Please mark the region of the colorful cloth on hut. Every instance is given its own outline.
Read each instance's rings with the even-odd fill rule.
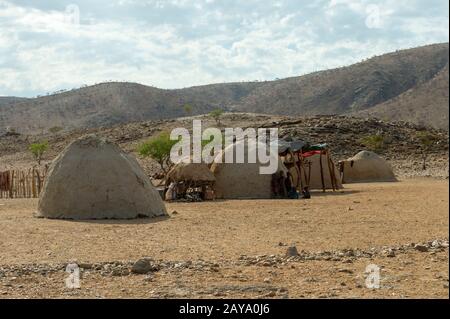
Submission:
[[[301,154],[304,158],[312,156],[318,154],[322,153],[324,151],[318,150],[314,150],[316,151],[311,151],[305,152]]]
[[[328,144],[324,143],[322,144],[308,145],[303,148],[302,151],[302,156],[305,157],[309,157],[317,154],[321,154],[322,152],[328,148]]]

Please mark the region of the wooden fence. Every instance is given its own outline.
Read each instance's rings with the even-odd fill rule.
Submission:
[[[42,190],[43,184],[47,171],[46,169],[36,169],[34,168],[27,171],[19,170],[11,170],[0,172],[0,198],[37,198]]]

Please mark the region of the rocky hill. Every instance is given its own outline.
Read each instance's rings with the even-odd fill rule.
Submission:
[[[341,116],[287,117],[240,113],[230,113],[223,116],[222,127],[267,127],[278,127],[280,137],[291,137],[305,140],[314,143],[328,143],[333,153],[335,161],[345,159],[368,147],[362,142],[365,137],[379,135],[383,137],[383,146],[377,152],[391,162],[401,176],[420,175],[448,177],[448,132],[441,130],[425,129],[413,124],[402,122],[386,122],[378,119]],[[49,162],[67,145],[75,139],[85,134],[92,133],[105,137],[117,143],[125,150],[136,155],[135,151],[138,144],[163,131],[169,131],[176,127],[192,128],[192,122],[194,118],[202,120],[203,128],[217,125],[215,121],[206,116],[163,120],[156,120],[126,124],[109,127],[78,130],[53,134],[35,135],[11,135],[0,137],[0,170],[12,168],[28,168],[34,165],[34,161],[28,149],[29,144],[37,141],[48,140],[50,149],[45,155],[44,162]],[[418,135],[425,131],[434,136],[435,142],[430,152],[430,170],[425,172],[421,171],[422,146]],[[158,171],[158,165],[148,159],[139,158],[141,163],[150,175]]]
[[[0,107],[7,105],[15,104],[21,102],[25,102],[27,100],[26,98],[12,97],[0,97]]]
[[[423,85],[434,78],[448,65],[448,44],[439,44],[395,52],[370,59],[347,67],[314,73],[309,75],[281,80],[267,84],[254,90],[249,96],[245,97],[234,107],[241,111],[275,114],[295,115],[338,114],[358,112],[370,108],[395,98],[407,91]]]
[[[92,128],[153,119],[157,120],[206,113],[216,108],[222,107],[240,99],[255,87],[259,85],[258,83],[234,83],[203,86],[177,90],[164,90],[133,83],[123,83],[113,82],[100,84],[70,91],[14,103],[4,106],[0,111],[0,129],[9,127],[20,133],[44,133],[53,127],[60,127],[69,130],[80,128]]]
[[[304,116],[323,114],[359,114],[367,117],[366,111],[374,110],[373,115],[382,118],[410,121],[436,127],[448,129],[448,102],[448,42],[400,51],[372,58],[350,66],[276,81],[217,84],[173,90],[165,90],[132,83],[106,83],[32,99],[11,101],[0,108],[0,132],[9,128],[22,133],[43,133],[54,127],[60,127],[66,130],[72,130],[80,128],[93,128],[131,122],[164,119],[203,114],[217,108],[222,108],[229,111]]]
[[[445,68],[438,73],[430,80],[420,85],[418,85],[396,97],[388,101],[366,110],[359,113],[362,116],[370,116],[394,121],[403,120],[423,126],[431,126],[437,128],[448,129],[449,121],[449,65],[447,64]]]

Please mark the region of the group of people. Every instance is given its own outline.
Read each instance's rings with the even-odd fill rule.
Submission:
[[[271,182],[272,196],[274,198],[280,198],[297,199],[301,198],[305,199],[309,199],[311,197],[309,192],[309,188],[307,186],[303,188],[301,196],[298,194],[296,187],[292,186],[294,185],[292,174],[289,172],[285,173],[284,171],[273,173]]]

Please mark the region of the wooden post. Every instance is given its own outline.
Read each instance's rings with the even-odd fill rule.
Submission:
[[[308,179],[307,184],[309,188],[309,185],[311,177],[311,162],[309,162],[308,165]]]
[[[331,157],[329,158],[332,168],[333,178],[336,188],[337,190],[338,188],[338,182],[335,172],[335,165],[331,158]]]
[[[295,164],[297,171],[298,174],[297,179],[297,186],[300,187],[299,191],[303,190],[303,182],[301,177],[302,171],[302,160],[299,152],[296,153],[298,161],[297,160]]]
[[[325,185],[323,172],[322,155],[322,151],[320,151],[320,157],[319,155],[320,165],[320,171],[322,186],[323,192],[327,191],[326,190]]]
[[[13,198],[13,191],[14,175],[14,170],[10,171],[9,170],[10,178],[10,182],[9,197],[12,198]]]
[[[333,176],[334,174],[334,170],[331,166],[330,156],[329,155],[328,150],[326,153],[327,161],[327,163],[329,171],[330,179],[333,191],[337,190],[336,189],[335,180]]]
[[[32,197],[34,198],[38,197],[36,196],[36,192],[35,175],[35,170],[33,167],[32,172],[31,180],[32,182]]]
[[[22,187],[23,195],[22,193],[23,198],[26,198],[27,191],[26,186],[26,176],[24,171],[21,172],[22,178]]]
[[[39,170],[36,170],[37,178],[38,192],[38,196],[40,195],[41,189],[41,179],[40,175]]]

